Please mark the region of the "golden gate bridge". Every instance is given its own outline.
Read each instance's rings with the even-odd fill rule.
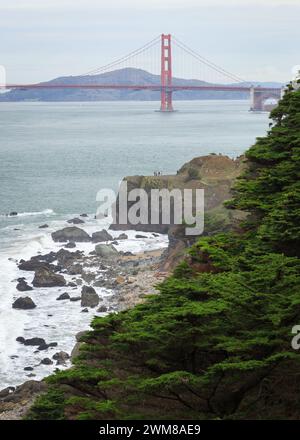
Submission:
[[[182,42],[169,34],[162,34],[138,49],[106,65],[96,68],[76,77],[72,83],[59,82],[60,79],[47,82],[32,84],[6,84],[2,87],[8,90],[49,89],[84,89],[141,91],[146,90],[160,93],[160,112],[174,112],[173,101],[174,93],[182,91],[197,92],[205,91],[222,92],[245,92],[250,94],[250,111],[264,111],[264,103],[269,99],[279,100],[282,94],[282,88],[276,87],[264,87],[251,85],[244,80],[205,58]],[[132,68],[130,80],[123,79],[117,83],[107,82],[109,78],[108,73],[118,71],[127,68]],[[147,66],[149,71],[158,72],[159,82],[154,82],[152,78],[150,83],[137,77],[140,68]],[[180,79],[174,75],[174,58],[178,73],[187,78],[191,78],[191,71],[194,79]],[[156,54],[159,47],[159,56]],[[95,84],[94,78],[98,79]],[[229,83],[223,84],[224,80]],[[135,81],[134,71],[136,75]]]

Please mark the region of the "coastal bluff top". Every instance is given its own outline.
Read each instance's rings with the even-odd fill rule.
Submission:
[[[152,189],[167,189],[169,190],[178,189],[182,191],[185,189],[204,189],[205,212],[210,211],[222,206],[224,201],[231,198],[231,189],[235,180],[241,173],[245,167],[245,157],[241,156],[235,159],[222,155],[211,154],[209,155],[197,157],[186,163],[174,175],[160,175],[144,176],[140,175],[132,176],[128,176],[123,179],[127,184],[128,191],[135,189],[144,189],[149,195]],[[146,232],[152,232],[167,233],[173,224],[167,225],[162,224],[154,225],[148,224],[139,224],[135,225],[134,229]],[[116,217],[110,228],[116,230],[124,230],[133,229],[131,224],[120,224],[117,209]],[[128,202],[128,211],[134,202]]]

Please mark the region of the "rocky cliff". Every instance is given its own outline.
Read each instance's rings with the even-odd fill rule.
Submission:
[[[150,193],[151,189],[178,189],[182,191],[185,189],[204,189],[205,215],[205,220],[204,235],[208,235],[222,231],[226,231],[233,227],[239,223],[243,214],[239,211],[232,211],[226,210],[223,206],[224,201],[231,198],[231,189],[235,180],[241,173],[245,166],[243,156],[233,160],[227,156],[211,154],[207,156],[197,157],[183,165],[178,171],[176,175],[148,176],[128,176],[123,180],[127,182],[128,191],[141,188],[147,192],[151,201]],[[160,208],[160,222],[156,225],[150,224],[150,212],[149,215],[149,224],[138,224],[133,227],[130,223],[124,224],[119,223],[118,208],[114,223],[110,229],[121,230],[134,229],[145,232],[169,233],[169,247],[166,253],[163,265],[161,270],[167,271],[171,270],[182,257],[186,247],[191,245],[194,241],[196,237],[185,235],[185,227],[182,225],[174,225],[174,219],[171,215],[171,220],[170,224],[163,224],[161,217],[161,205]],[[135,202],[128,202],[128,211],[129,211]]]

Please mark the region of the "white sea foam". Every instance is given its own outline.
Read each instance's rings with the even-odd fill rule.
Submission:
[[[39,229],[36,223],[17,225],[20,229],[16,231],[10,226],[0,230],[5,237],[5,247],[0,248],[0,265],[1,269],[0,286],[1,297],[0,306],[0,390],[7,386],[17,385],[29,379],[30,372],[24,371],[24,367],[34,367],[34,379],[41,379],[52,372],[57,367],[53,365],[39,365],[41,360],[46,357],[52,358],[54,353],[62,350],[70,353],[75,343],[75,333],[89,328],[92,317],[97,314],[94,309],[87,313],[81,313],[80,302],[60,301],[55,300],[62,292],[67,292],[72,296],[80,296],[81,287],[73,289],[69,287],[45,289],[36,289],[23,293],[16,290],[17,277],[25,277],[28,283],[32,282],[33,272],[20,271],[17,266],[16,261],[22,259],[28,259],[39,253],[45,254],[51,251],[57,251],[62,247],[62,243],[54,243],[51,237],[51,232],[70,225],[66,223],[67,218],[56,218],[48,222],[49,228],[45,229]],[[139,239],[135,237],[137,231],[109,231],[113,237],[117,238],[121,232],[126,232],[128,240],[120,240],[116,246],[119,251],[130,251],[134,253],[168,246],[168,238],[162,234],[155,238],[152,233],[142,233],[146,238]],[[29,338],[38,336],[45,339],[47,343],[52,342],[57,342],[58,346],[47,350],[35,353],[37,347],[27,347],[15,341],[18,336]],[[90,234],[108,227],[106,220],[95,220],[91,216],[84,219],[85,223],[78,226]],[[20,296],[30,296],[38,307],[32,310],[17,310],[12,308],[13,301]],[[113,292],[102,288],[96,288],[97,293],[103,300],[102,304],[107,305]],[[95,245],[91,243],[77,243],[76,249],[84,251],[86,255],[94,249]],[[72,277],[65,274],[67,282],[71,281]],[[74,217],[70,215],[68,219]]]
[[[55,215],[55,212],[51,209],[46,209],[42,211],[24,212],[15,214],[17,215],[4,214],[0,214],[0,217],[8,217],[12,218],[19,217],[23,217],[42,216],[50,216]]]

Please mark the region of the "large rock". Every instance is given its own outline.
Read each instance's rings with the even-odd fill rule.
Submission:
[[[111,244],[97,244],[95,248],[96,255],[105,259],[110,259],[115,257],[119,255],[119,254],[116,248]]]
[[[51,234],[54,241],[57,242],[65,242],[69,241],[76,242],[87,242],[91,241],[91,237],[83,230],[75,226],[71,227],[67,227],[57,231]]]
[[[16,338],[16,341],[22,344],[24,344],[25,340],[25,338],[21,336],[20,336]]]
[[[93,243],[96,243],[109,241],[113,240],[113,238],[107,231],[103,229],[103,230],[96,232],[92,234],[92,239]]]
[[[52,360],[48,358],[45,358],[41,360],[41,364],[44,365],[49,365],[53,364],[53,361]]]
[[[15,391],[15,387],[8,387],[0,391],[0,399],[2,399],[6,397],[10,394]]]
[[[58,343],[55,342],[51,343],[47,343],[46,342],[42,343],[42,344],[38,346],[38,350],[41,351],[47,350],[48,348],[53,347],[57,347]]]
[[[56,254],[57,261],[62,265],[66,265],[67,264],[72,260],[79,258],[82,255],[80,251],[72,252],[62,248]]]
[[[73,362],[80,353],[80,350],[84,343],[82,340],[83,337],[89,333],[86,331],[82,331],[76,334],[76,341],[77,341],[72,350],[71,355],[71,361]]]
[[[52,252],[42,255],[38,255],[31,257],[31,259],[27,261],[21,259],[18,265],[18,266],[20,270],[30,271],[34,271],[41,267],[48,267],[50,270],[57,271],[61,270],[61,268],[53,263],[58,259],[57,257],[57,253],[52,251]]]
[[[78,332],[75,336],[77,342],[83,342],[83,338],[89,334],[89,331],[86,330]]]
[[[26,310],[33,309],[37,306],[36,305],[30,297],[19,297],[12,305],[13,308],[18,309]]]
[[[121,233],[117,238],[117,240],[124,240],[128,239],[128,235],[125,233]]]
[[[24,339],[23,343],[22,341],[20,340],[23,338],[17,338],[19,342],[20,342],[24,344],[26,346],[39,346],[46,343],[44,339],[43,338],[35,337],[34,338]]]
[[[21,278],[21,279],[18,280],[18,285],[17,283],[16,289],[21,292],[29,291],[33,290],[33,288],[27,284],[26,280],[25,280]]]
[[[73,264],[75,265],[70,265],[68,268],[68,274],[73,275],[79,275],[83,273],[83,267],[79,264]]]
[[[66,292],[62,293],[58,298],[55,299],[59,301],[64,300],[70,300],[70,295]]]
[[[85,223],[82,219],[78,218],[75,218],[68,220],[67,223],[72,224],[83,224]]]
[[[41,382],[30,380],[17,387],[14,392],[10,393],[8,396],[3,399],[6,402],[20,403],[24,404],[28,399],[31,399],[47,389],[47,385],[45,382],[41,381]]]
[[[71,252],[65,249],[60,249],[56,254],[57,261],[60,267],[67,269],[74,264],[74,262],[82,257],[82,253],[81,251]]]
[[[72,362],[79,356],[81,347],[83,346],[83,343],[81,342],[76,342],[71,352],[71,362]]]
[[[34,271],[38,269],[43,267],[47,267],[50,269],[55,271],[59,269],[58,267],[52,264],[48,264],[47,262],[41,260],[36,257],[32,257],[31,259],[26,261],[24,260],[20,260],[18,267],[20,270],[29,271]]]
[[[81,306],[84,307],[91,307],[93,308],[99,305],[100,299],[98,295],[94,289],[92,288],[94,287],[87,286],[83,286],[82,290],[81,301]]]
[[[46,267],[52,271],[57,272],[64,268],[68,267],[75,260],[82,257],[82,252],[78,251],[74,252],[71,252],[65,249],[61,249],[57,252],[51,252],[47,254],[43,255],[39,255],[33,256],[29,261],[20,260],[19,264],[18,266],[20,270],[31,271],[36,271],[37,269]],[[57,261],[58,264],[52,264]],[[17,280],[20,281],[21,279]]]
[[[70,358],[69,354],[63,351],[62,351],[55,353],[52,357],[52,359],[56,360],[56,364],[59,365],[65,365],[66,363]]]
[[[50,270],[46,267],[42,267],[38,269],[37,269],[35,273],[35,276],[33,280],[33,286],[38,287],[58,287],[65,286],[66,282],[63,276],[59,274],[56,274]]]

